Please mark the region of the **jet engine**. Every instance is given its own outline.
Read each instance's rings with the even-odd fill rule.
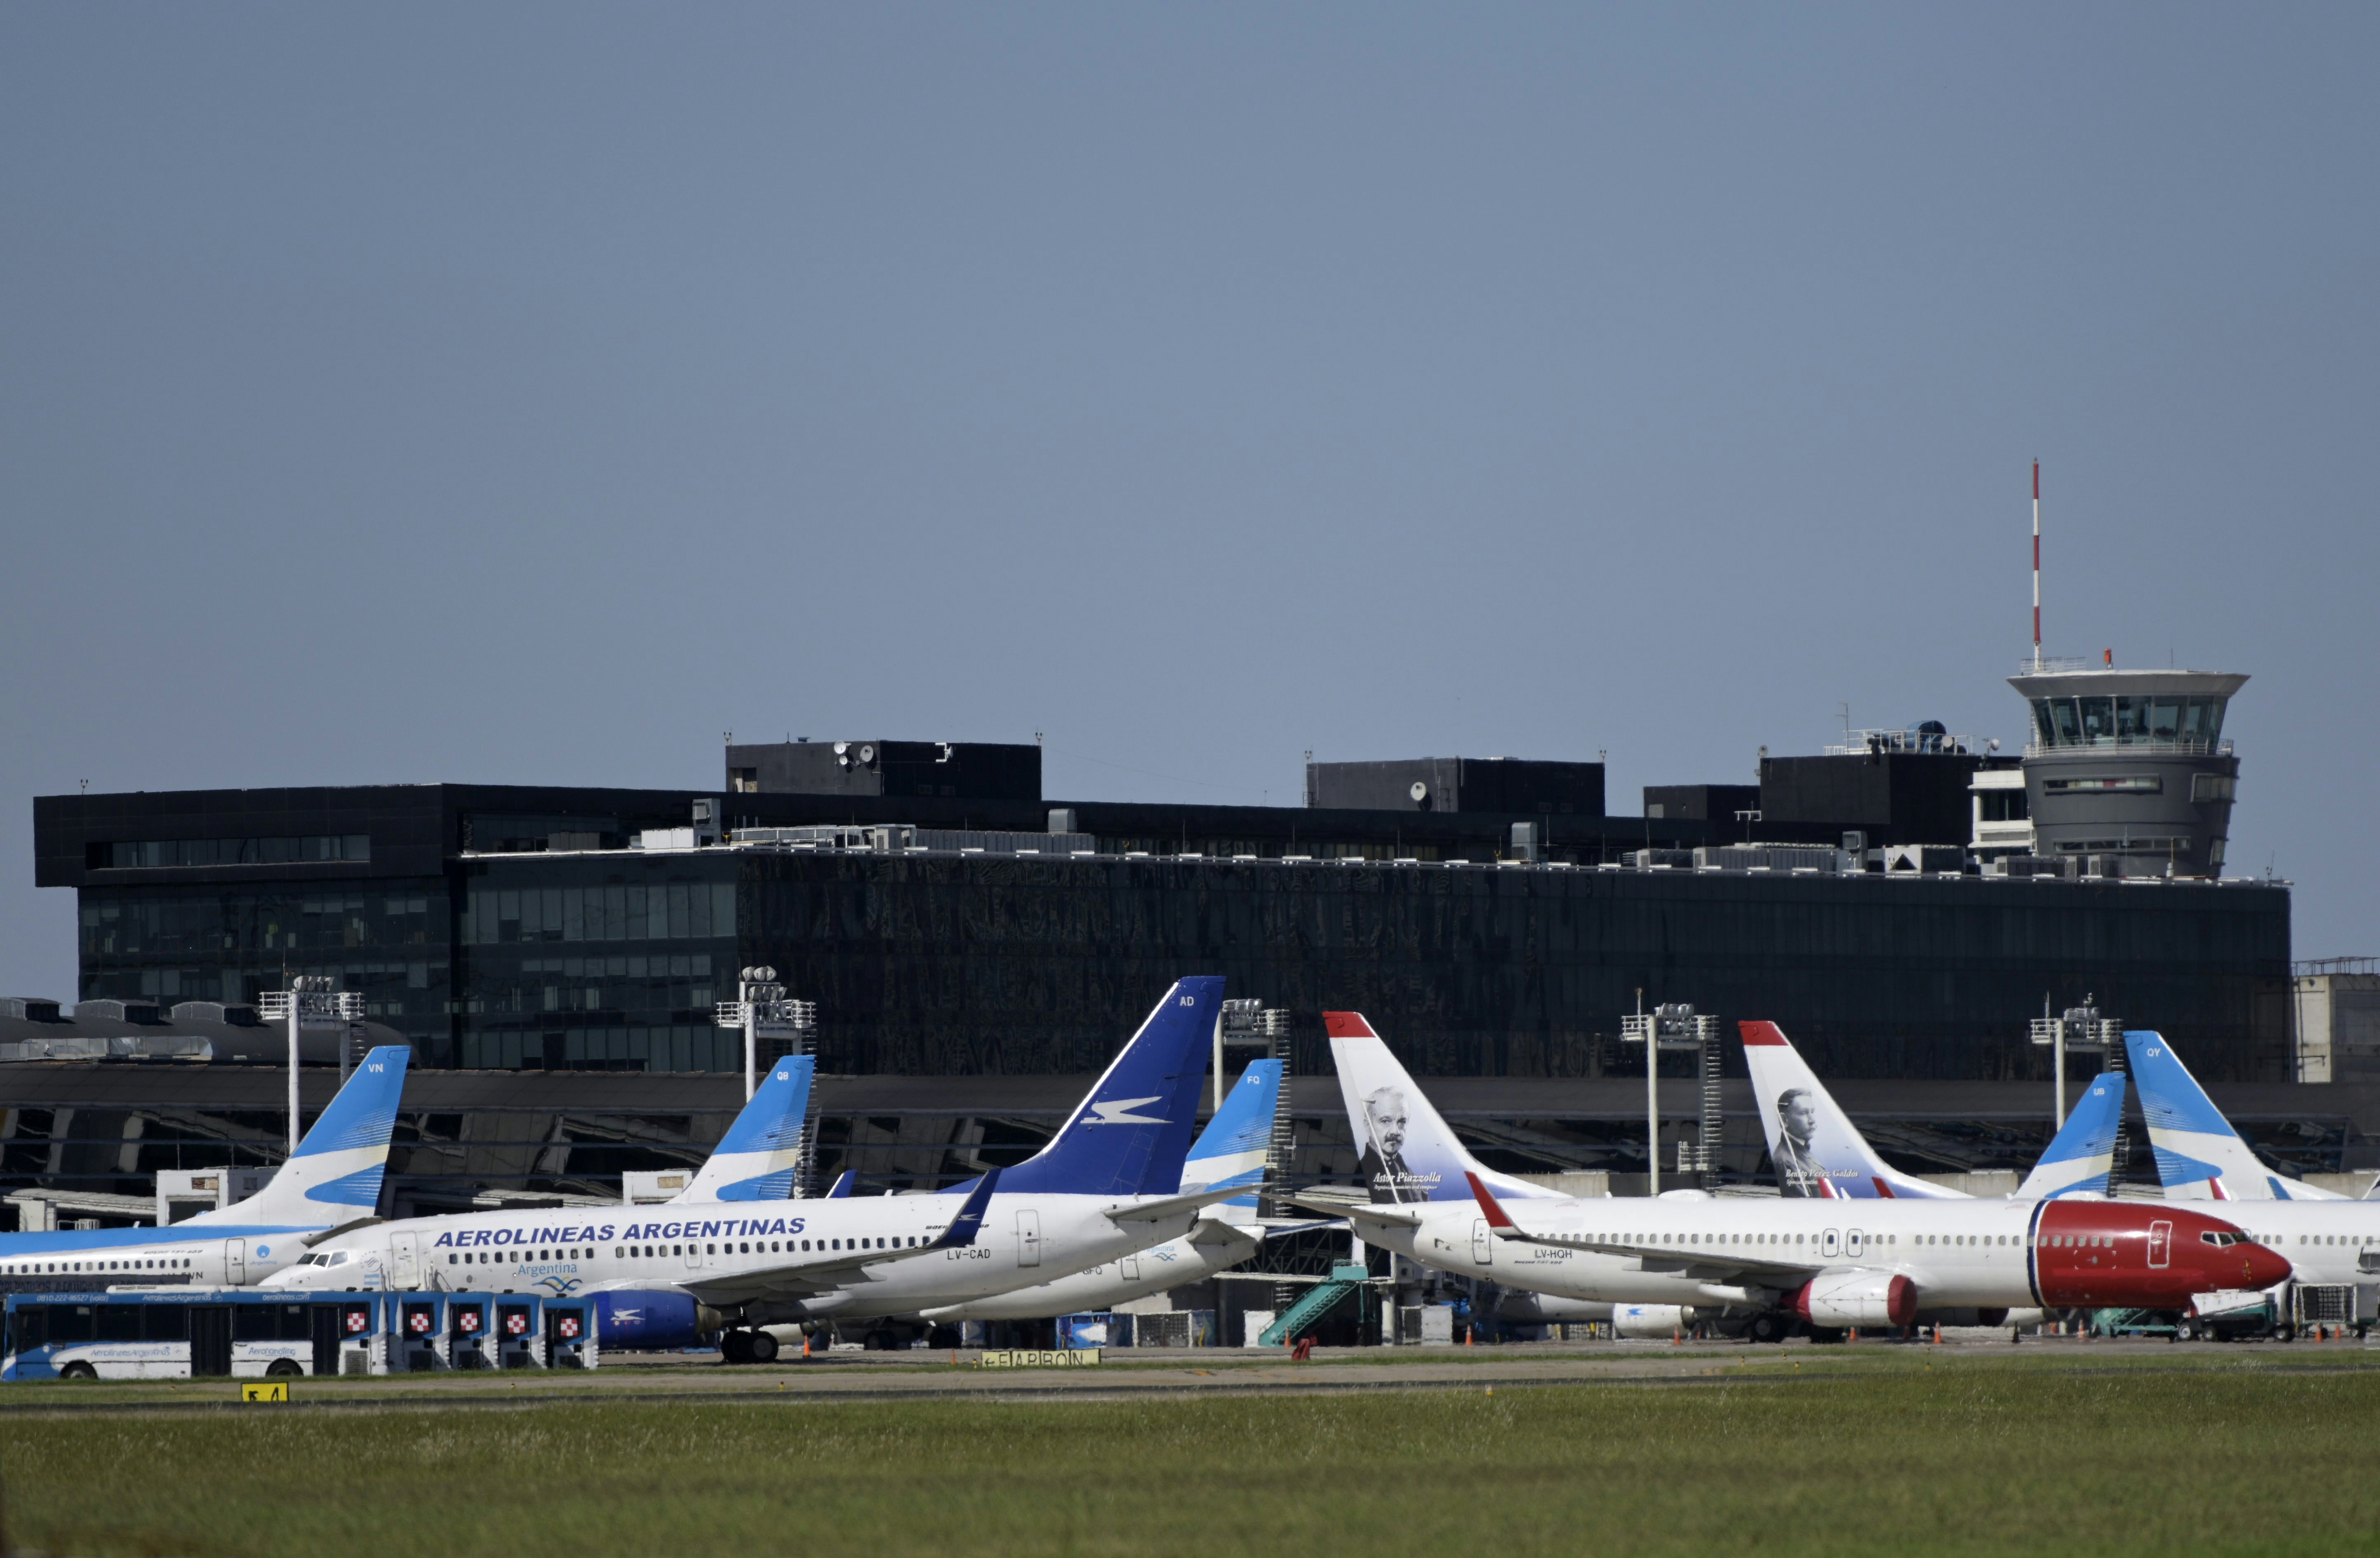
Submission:
[[[1917,1291],[1906,1276],[1869,1272],[1827,1273],[1814,1279],[1795,1294],[1791,1306],[1795,1313],[1813,1325],[1828,1328],[1912,1324],[1917,1308]]]
[[[1612,1307],[1612,1321],[1615,1335],[1625,1338],[1648,1339],[1667,1339],[1684,1329],[1688,1322],[1685,1308],[1675,1305],[1643,1305],[1619,1304]]]
[[[606,1290],[593,1295],[598,1340],[602,1348],[658,1351],[699,1346],[722,1328],[725,1320],[719,1312],[675,1290]]]

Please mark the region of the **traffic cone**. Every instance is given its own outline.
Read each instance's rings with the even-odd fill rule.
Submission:
[[[1941,1343],[1940,1327],[1937,1321],[1932,1328],[1932,1345],[1938,1346]]]
[[[1673,1328],[1672,1346],[1679,1346],[1682,1345],[1682,1338],[1681,1333]]]

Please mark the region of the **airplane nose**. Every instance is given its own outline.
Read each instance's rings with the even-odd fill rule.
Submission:
[[[2290,1277],[2294,1270],[2289,1260],[2277,1251],[2261,1244],[2234,1248],[2243,1251],[2248,1276],[2239,1284],[2244,1288],[2265,1288],[2272,1286]]]

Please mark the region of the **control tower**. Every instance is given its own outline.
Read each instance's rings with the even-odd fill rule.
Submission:
[[[2032,732],[2022,764],[2037,855],[2073,860],[2083,874],[2211,877],[2221,875],[2239,763],[2222,732],[2228,700],[2249,679],[2245,675],[2180,670],[2136,670],[2035,656],[2010,682],[2032,707]]]

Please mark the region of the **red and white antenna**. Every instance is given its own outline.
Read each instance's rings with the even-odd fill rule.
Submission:
[[[2038,672],[2041,663],[2040,526],[2040,493],[2039,463],[2037,457],[2033,463],[2033,637],[2034,670]]]

